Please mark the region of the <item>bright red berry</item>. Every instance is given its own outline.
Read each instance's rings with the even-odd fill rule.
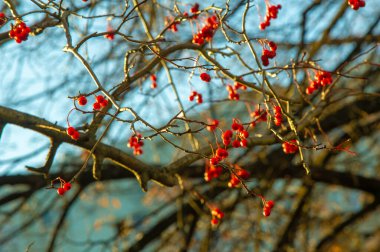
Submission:
[[[93,109],[95,110],[99,110],[101,107],[100,103],[96,102],[93,104]]]
[[[211,80],[211,78],[209,74],[205,73],[201,73],[200,77],[202,81],[206,82],[210,82]]]
[[[274,202],[271,200],[270,200],[265,203],[265,207],[270,209],[274,207]]]
[[[69,191],[70,190],[72,186],[71,187],[71,183],[67,182],[63,185],[63,189],[66,191]]]
[[[263,215],[266,217],[270,216],[271,212],[271,209],[269,208],[264,207],[263,211]]]
[[[76,100],[78,100],[78,104],[81,106],[83,106],[87,104],[87,98],[85,96],[81,96]]]
[[[75,131],[71,136],[72,139],[74,140],[78,140],[80,137],[80,133],[77,131]]]
[[[61,187],[57,189],[57,191],[58,195],[63,196],[65,193],[67,191],[63,188]]]
[[[67,129],[67,133],[70,137],[71,136],[75,133],[73,132],[77,132],[76,131],[74,127],[68,127]]]

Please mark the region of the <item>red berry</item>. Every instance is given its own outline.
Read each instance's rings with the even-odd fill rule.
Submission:
[[[230,139],[232,137],[233,133],[231,130],[226,130],[223,134],[223,139]]]
[[[66,191],[64,188],[61,187],[57,189],[57,191],[58,195],[63,196]]]
[[[217,225],[219,223],[219,219],[213,217],[211,220],[211,224],[213,225]]]
[[[263,211],[263,215],[266,217],[270,216],[271,212],[271,209],[269,208],[264,207]]]
[[[104,101],[105,100],[104,97],[105,96],[99,95],[97,96],[96,97],[96,102],[100,103]]]
[[[95,110],[99,110],[101,107],[100,103],[96,102],[93,104],[93,109]]]
[[[205,82],[210,82],[211,80],[211,79],[210,75],[206,73],[202,73],[200,76],[201,80]]]
[[[104,99],[101,103],[100,101],[100,106],[102,107],[106,107],[108,104],[108,100]]]
[[[70,136],[72,136],[76,131],[74,127],[68,127],[67,130],[67,134]]]
[[[76,130],[73,134],[72,136],[71,134],[71,138],[74,140],[78,140],[80,137],[80,133],[77,131]]]
[[[71,183],[68,182],[63,185],[63,188],[65,191],[69,191],[71,188]]]
[[[270,200],[265,203],[265,207],[270,209],[274,207],[274,202],[271,200]]]
[[[240,146],[240,141],[239,140],[235,140],[232,142],[232,146],[235,148],[239,148]]]
[[[247,147],[248,143],[249,142],[245,139],[242,139],[240,142],[240,146],[243,147]]]
[[[245,130],[242,130],[240,133],[243,138],[248,138],[249,136],[249,132]]]
[[[81,106],[83,106],[87,104],[87,100],[85,96],[80,96],[78,99],[78,104]]]

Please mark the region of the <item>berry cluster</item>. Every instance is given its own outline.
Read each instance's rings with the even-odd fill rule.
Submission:
[[[151,84],[151,88],[153,89],[157,88],[157,81],[156,83],[157,79],[157,78],[155,74],[152,74],[150,77],[150,79],[152,83]]]
[[[243,90],[247,90],[247,87],[242,84],[238,82],[235,82],[233,87],[235,91],[239,90],[239,89]]]
[[[93,103],[93,109],[96,110],[101,110],[99,109],[106,107],[108,105],[108,101],[103,95],[100,95],[96,96],[96,102]]]
[[[219,26],[219,21],[217,17],[216,16],[208,17],[205,25],[198,33],[194,35],[192,42],[195,44],[202,45],[206,42],[204,41],[210,42],[213,37],[215,32]]]
[[[271,200],[267,201],[266,200],[263,210],[263,215],[266,217],[270,216],[272,208],[274,207],[274,202]]]
[[[352,9],[357,10],[362,7],[365,7],[365,0],[348,0],[348,3]]]
[[[272,19],[276,19],[278,14],[278,10],[281,9],[281,5],[271,5],[267,4],[266,9],[266,14],[264,22],[261,22],[259,26],[260,30],[265,30],[267,26],[268,28],[270,25],[270,20]]]
[[[236,88],[236,86],[227,85],[226,88],[229,94],[228,97],[231,100],[238,100],[240,99],[240,95],[237,92],[238,88]]]
[[[264,66],[268,66],[269,64],[269,59],[273,59],[276,55],[277,45],[273,41],[269,41],[268,44],[268,45],[270,49],[263,48],[261,59]]]
[[[137,156],[143,154],[142,146],[144,145],[143,141],[142,140],[141,141],[142,135],[138,133],[135,135],[130,137],[130,138],[127,145],[129,148],[133,148],[134,149],[133,154]]]
[[[199,11],[199,5],[200,4],[196,3],[190,8],[190,12],[193,14],[197,14]]]
[[[205,82],[210,82],[211,80],[211,78],[209,74],[205,73],[201,73],[200,75],[200,79]]]
[[[230,181],[228,183],[228,187],[232,188],[237,187],[240,183],[241,180],[245,180],[249,178],[250,174],[248,171],[235,165],[236,169],[235,172],[237,174],[231,173]]]
[[[216,119],[208,119],[209,126],[208,124],[207,129],[207,130],[211,132],[215,131],[215,130],[218,126],[219,125],[219,121]]]
[[[13,26],[9,33],[9,37],[14,39],[17,42],[15,43],[20,43],[27,40],[30,32],[32,30],[22,21],[18,20],[15,26]]]
[[[5,14],[2,12],[0,12],[0,27],[5,24],[7,20]]]
[[[267,111],[266,111],[262,109],[259,108],[257,109],[253,112],[251,113],[251,117],[253,117],[259,122],[263,122],[267,121]]]
[[[73,127],[69,126],[66,131],[69,136],[74,140],[78,140],[80,136],[80,133]]]
[[[294,154],[298,149],[298,148],[296,144],[297,143],[295,139],[291,140],[289,142],[285,142],[282,144],[283,152],[287,154]]]
[[[224,214],[219,208],[215,208],[211,210],[212,219],[211,220],[211,224],[213,225],[217,225],[224,216]]]
[[[66,182],[66,181],[59,177],[51,181],[51,183],[52,187],[50,188],[54,188],[54,184],[57,180],[58,181],[60,182],[60,186],[57,190],[58,195],[63,196],[66,192],[70,190],[72,186],[70,182]]]
[[[283,117],[282,116],[282,111],[280,106],[274,106],[274,123],[276,126],[280,126],[282,122]]]
[[[237,119],[233,119],[233,122],[231,126],[231,129],[236,132],[235,140],[233,141],[232,142],[232,147],[236,148],[243,147],[247,147],[248,142],[247,139],[249,136],[249,132],[245,130],[243,125],[239,123]],[[224,144],[228,143],[226,146],[229,144],[229,141],[225,141],[224,137],[223,140]]]
[[[210,181],[213,179],[217,178],[221,175],[223,171],[222,167],[218,166],[217,164],[213,165],[213,163],[218,162],[216,163],[220,162],[218,160],[220,159],[213,158],[211,158],[215,160],[212,162],[206,163],[206,167],[205,171],[204,176],[205,181],[209,182]]]
[[[316,74],[314,79],[306,89],[306,94],[311,94],[318,89],[325,86],[332,84],[333,81],[330,73],[326,71],[318,71]]]
[[[194,97],[195,98],[197,99],[197,103],[199,104],[203,103],[203,101],[202,94],[199,93],[195,91],[192,91],[190,96],[189,97],[189,101],[194,101]]]

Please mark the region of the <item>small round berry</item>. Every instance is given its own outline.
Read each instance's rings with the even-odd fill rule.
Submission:
[[[70,190],[72,186],[71,187],[71,183],[67,182],[63,185],[63,189],[66,191],[69,191]]]
[[[66,191],[64,188],[61,187],[57,189],[57,191],[58,195],[63,196]]]
[[[235,148],[239,148],[240,146],[240,141],[236,139],[236,141],[235,139],[232,143],[232,147]]]
[[[219,223],[219,219],[214,217],[211,219],[211,224],[213,225],[217,225]]]
[[[269,208],[264,207],[263,211],[263,215],[266,217],[270,216],[271,212],[271,209]]]
[[[101,107],[100,103],[96,102],[93,104],[93,109],[95,110],[99,110]]]
[[[96,102],[101,103],[105,100],[103,96],[102,95],[98,95],[97,97],[96,95]]]
[[[80,96],[78,99],[78,104],[81,106],[83,106],[87,104],[87,98],[84,96]]]
[[[74,140],[78,140],[80,137],[80,133],[77,131],[76,130],[73,134],[72,136],[71,134],[71,138]]]
[[[274,207],[274,201],[270,200],[265,203],[265,207],[270,209]]]
[[[200,76],[201,80],[205,82],[210,82],[211,80],[211,79],[210,75],[206,73],[202,73]]]
[[[68,127],[67,130],[67,134],[70,136],[72,136],[76,131],[74,127]]]

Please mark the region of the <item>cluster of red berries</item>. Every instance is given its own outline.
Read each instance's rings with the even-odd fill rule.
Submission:
[[[248,142],[247,139],[249,136],[249,132],[245,130],[243,125],[236,119],[233,119],[233,124],[232,122],[231,129],[235,132],[236,132],[234,141],[232,141],[232,147],[235,148],[243,147],[247,147]],[[232,139],[228,137],[232,134],[228,133],[226,134],[227,130],[223,135],[223,143],[227,146],[230,144],[231,140]]]
[[[274,207],[274,202],[271,200],[267,201],[266,200],[263,210],[263,215],[266,217],[270,216],[272,208]]]
[[[282,122],[283,117],[282,116],[282,111],[280,106],[274,106],[274,123],[276,126],[280,126]]]
[[[205,25],[198,33],[194,35],[192,42],[195,44],[202,45],[207,41],[208,43],[213,37],[215,32],[219,26],[219,21],[217,17],[215,16],[213,16],[208,18]]]
[[[193,14],[197,14],[199,11],[199,5],[200,4],[196,3],[190,8],[190,12]]]
[[[2,12],[0,12],[0,27],[5,24],[7,19],[6,18],[5,14]]]
[[[228,99],[233,100],[239,100],[240,98],[240,96],[238,92],[237,92],[239,89],[244,90],[248,89],[247,88],[247,87],[238,82],[235,82],[233,86],[229,85],[226,86],[226,88],[229,94],[228,97]]]
[[[281,9],[281,5],[280,4],[276,5],[271,5],[267,4],[266,9],[266,14],[264,22],[260,23],[259,27],[261,31],[267,29],[265,28],[270,26],[270,20],[272,19],[276,19],[278,14],[278,10]]]
[[[218,127],[219,123],[219,120],[215,119],[208,119],[208,123],[209,125],[207,126],[207,130],[211,132],[216,131],[214,130]]]
[[[173,22],[174,23],[170,26],[170,30],[175,33],[176,32],[178,31],[177,25],[181,24],[180,23],[179,21],[177,21]]]
[[[251,113],[251,117],[257,118],[255,119],[259,122],[263,122],[267,121],[267,111],[266,111],[262,109],[259,108],[257,109],[253,112]]]
[[[238,94],[237,91],[238,89],[234,87],[236,86],[227,85],[226,88],[229,94],[228,97],[231,100],[239,100],[240,98],[239,92]]]
[[[269,40],[268,45],[270,49],[263,48],[261,59],[264,66],[268,66],[269,64],[269,59],[273,59],[276,55],[277,46],[275,42]]]
[[[213,225],[217,225],[224,216],[224,214],[219,208],[215,208],[211,210],[212,219],[211,220],[211,224]]]
[[[157,78],[155,74],[152,74],[150,77],[150,79],[152,83],[151,84],[151,88],[153,89],[157,88],[157,81],[156,83],[157,79]]]
[[[314,79],[306,89],[306,94],[311,94],[318,89],[325,86],[332,84],[333,80],[331,75],[332,74],[326,71],[318,71],[315,76]]]
[[[227,158],[228,156],[228,151],[225,149],[218,147],[216,151],[214,156],[210,159],[210,166],[217,166],[222,160]]]
[[[93,109],[96,110],[101,110],[99,109],[106,107],[108,105],[108,101],[103,95],[100,95],[96,96],[96,102],[93,103]]]
[[[234,166],[238,168],[235,171],[236,175],[233,173],[231,173],[231,177],[229,182],[228,183],[228,187],[232,188],[237,187],[240,183],[241,180],[245,180],[249,178],[250,174],[247,170],[244,169],[237,166]]]
[[[143,147],[144,143],[141,139],[142,137],[142,135],[138,133],[135,135],[130,137],[127,146],[134,149],[133,154],[137,156],[143,154],[142,145]]]
[[[202,94],[199,93],[195,91],[192,91],[190,96],[189,97],[189,101],[194,101],[194,97],[195,98],[197,99],[197,103],[199,104],[203,103],[203,101]]]
[[[292,140],[288,141],[290,142],[285,142],[282,144],[283,152],[287,154],[295,154],[293,153],[297,152],[298,148],[296,144],[297,144],[296,140],[294,139]]]
[[[51,188],[55,188],[54,185],[55,182],[58,181],[60,182],[60,186],[57,190],[58,195],[63,196],[66,192],[70,190],[72,186],[71,183],[67,182],[61,178],[59,177],[51,181]]]
[[[62,187],[60,187],[57,189],[57,193],[61,196],[62,196],[68,191],[71,189],[71,184],[69,182],[65,182],[67,183],[64,183]]]
[[[30,32],[32,30],[22,21],[18,20],[15,26],[13,26],[11,30],[9,32],[9,37],[14,39],[17,42],[15,43],[20,43],[27,40]]]
[[[208,163],[206,163],[206,167],[205,171],[204,176],[205,181],[209,182],[210,181],[213,179],[217,178],[222,174],[223,170],[223,168],[222,167],[217,165],[218,164],[213,165],[211,161]]]
[[[205,82],[210,82],[211,80],[211,78],[209,74],[205,73],[201,73],[200,75],[200,79]]]
[[[352,9],[357,10],[362,7],[365,7],[365,0],[348,0],[348,3]]]
[[[78,140],[80,136],[80,133],[73,127],[69,126],[67,129],[67,131],[66,131],[69,136],[74,140]]]

